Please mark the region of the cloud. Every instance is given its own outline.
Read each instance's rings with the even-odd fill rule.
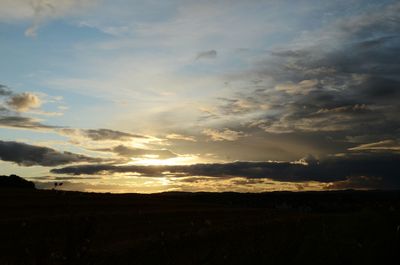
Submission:
[[[213,50],[211,50],[207,51],[199,52],[197,55],[196,60],[203,59],[215,59],[217,56],[217,51]]]
[[[250,113],[263,112],[273,107],[267,103],[263,94],[260,98],[256,91],[254,95],[245,95],[241,93],[238,93],[237,98],[218,98],[219,101],[223,103],[218,106],[218,110],[223,116],[236,115],[245,115]],[[215,112],[213,118],[215,118]]]
[[[112,152],[117,154],[120,156],[129,158],[140,157],[145,157],[154,156],[158,159],[167,159],[177,157],[178,155],[174,153],[169,150],[163,149],[145,149],[128,147],[123,145],[119,145],[117,146],[112,148],[100,149],[96,149],[96,151],[108,152]]]
[[[146,136],[142,135],[123,132],[114,130],[106,129],[91,129],[87,130],[84,130],[83,132],[85,136],[95,141],[110,140],[122,140],[120,141],[130,140],[134,138],[147,138]]]
[[[400,151],[400,145],[397,141],[393,140],[383,140],[381,141],[380,141],[372,143],[362,144],[355,147],[350,148],[347,150],[354,151],[387,151],[385,152],[392,151]]]
[[[40,122],[39,120],[28,117],[16,116],[1,116],[0,114],[0,127],[17,128],[21,129],[40,130],[48,130],[50,129],[61,128],[57,126],[46,125]]]
[[[12,95],[12,92],[7,86],[0,84],[0,96],[8,96]]]
[[[50,148],[46,147],[37,146],[11,141],[0,141],[0,159],[4,161],[13,162],[19,165],[24,166],[32,166],[37,165],[50,167],[74,163],[88,162],[91,163],[102,162],[104,159],[89,157],[84,155],[67,152],[60,152]]]
[[[131,140],[134,138],[147,138],[146,136],[142,135],[123,132],[114,130],[106,129],[87,129],[89,130],[84,130],[82,131],[84,135],[92,140],[96,141],[109,140],[115,140],[126,141]]]
[[[60,174],[83,175],[81,174],[90,175],[99,174],[122,173],[138,173],[156,177],[156,176],[161,174],[160,167],[154,166],[138,166],[134,165],[130,166],[118,166],[111,164],[90,164],[86,165],[76,166],[72,166],[61,168],[51,170],[52,173]]]
[[[328,157],[322,160],[306,159],[307,163],[301,162],[236,162],[220,164],[216,163],[212,164],[200,164],[173,166],[143,166],[131,165],[119,166],[108,164],[95,164],[72,166],[51,170],[53,173],[77,175],[85,174],[89,175],[102,174],[125,173],[138,173],[145,177],[170,176],[179,177],[200,176],[221,178],[222,177],[241,177],[253,179],[264,178],[284,182],[307,182],[314,181],[324,183],[332,183],[340,181],[344,182],[352,178],[357,178],[380,179],[378,187],[389,189],[393,189],[400,188],[400,181],[397,176],[398,168],[400,164],[400,155],[392,154],[376,154],[362,153]]]
[[[10,88],[4,85],[0,85],[0,96],[3,96],[5,98],[0,104],[0,123],[0,127],[16,128],[20,129],[41,130],[47,130],[61,127],[57,126],[53,126],[44,124],[39,120],[34,118],[29,117],[21,116],[21,112],[28,112],[41,115],[53,116],[54,115],[60,115],[60,113],[48,112],[37,109],[42,105],[42,101],[37,95],[28,92],[18,93],[13,92]],[[3,107],[1,104],[1,103],[5,105]]]
[[[32,109],[38,108],[40,107],[42,103],[40,99],[37,95],[31,93],[25,92],[23,93],[11,95],[6,104],[9,106],[13,109],[19,112],[25,112]]]
[[[259,128],[270,134],[288,134],[301,136],[305,134],[320,134],[332,139],[369,135],[372,141],[379,141],[382,137],[394,139],[399,137],[400,116],[396,114],[400,111],[400,96],[400,81],[398,77],[400,66],[397,55],[400,51],[400,38],[398,34],[400,30],[400,3],[395,3],[347,17],[332,21],[320,29],[302,34],[292,42],[273,49],[261,55],[254,61],[251,69],[229,76],[231,83],[245,83],[241,92],[225,98],[214,110],[213,122],[230,120],[232,126],[246,132],[247,128]],[[253,85],[251,80],[263,80],[261,84]]]
[[[381,188],[386,189],[396,189],[399,187],[395,186],[392,187],[388,186],[382,185],[382,178],[378,177],[368,176],[356,176],[352,177],[349,177],[348,179],[331,183],[330,183],[323,188],[328,190],[331,189],[335,190],[340,189],[377,189]]]
[[[0,84],[0,95],[5,97],[4,103],[3,101],[4,106],[0,106],[3,112],[9,112],[7,113],[16,112],[19,116],[20,112],[30,112],[31,114],[35,114],[49,116],[60,116],[64,114],[62,112],[46,111],[38,108],[44,103],[52,103],[59,102],[63,97],[51,97],[41,92],[41,97],[33,93],[28,92],[16,93],[6,86]]]
[[[88,142],[88,140],[93,141],[91,144],[99,145],[110,144],[106,142],[126,142],[134,140],[139,141],[146,141],[149,137],[144,135],[131,133],[108,129],[100,128],[102,129],[86,129],[66,128],[62,128],[56,131],[62,135],[69,137],[71,142],[75,144],[80,144],[78,145],[84,144]]]
[[[7,113],[10,111],[8,109],[2,106],[0,106],[0,113]]]
[[[297,94],[302,94],[306,95],[310,93],[310,91],[311,91],[318,88],[318,80],[313,79],[311,80],[303,80],[296,84],[290,83],[283,84],[279,84],[274,88],[279,91],[283,91],[288,94],[290,95]]]
[[[210,137],[212,141],[235,141],[242,137],[246,136],[247,135],[242,132],[238,131],[234,131],[227,128],[226,128],[222,130],[210,129],[204,129],[202,133]]]
[[[173,133],[171,134],[166,135],[166,138],[172,140],[180,140],[187,141],[196,142],[196,141],[195,137],[191,136],[182,135],[180,134]]]
[[[357,133],[363,132],[364,127],[367,123],[374,124],[381,127],[382,123],[386,122],[381,109],[363,104],[346,105],[346,103],[338,104],[337,106],[333,104],[321,105],[309,102],[306,106],[299,103],[291,103],[287,104],[285,111],[281,116],[268,116],[250,124],[250,126],[257,126],[270,133],[319,132],[332,133],[336,132]]]
[[[25,30],[25,35],[31,37],[35,37],[39,28],[48,21],[79,13],[94,5],[98,1],[94,0],[2,0],[0,3],[0,20],[5,21],[25,21],[29,20],[32,23],[30,27]]]

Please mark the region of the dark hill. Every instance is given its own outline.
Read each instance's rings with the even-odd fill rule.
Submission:
[[[12,188],[10,189],[35,189],[35,186],[33,182],[29,181],[26,180],[16,175],[11,175],[9,176],[0,176],[0,189],[6,188],[8,189]]]

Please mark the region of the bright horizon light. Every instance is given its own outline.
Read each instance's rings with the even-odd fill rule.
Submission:
[[[198,163],[200,162],[198,157],[196,156],[182,156],[165,159],[161,159],[157,158],[157,156],[148,155],[147,157],[143,158],[134,158],[130,159],[133,160],[127,164],[130,165],[139,165],[152,166],[150,165],[159,166],[164,166],[183,165],[188,165]]]

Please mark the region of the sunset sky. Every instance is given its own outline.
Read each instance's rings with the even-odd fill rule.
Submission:
[[[54,182],[64,182],[62,189],[105,192],[216,191],[256,192],[280,190],[377,189],[400,189],[400,1],[371,0],[303,1],[267,0],[231,1],[79,0],[0,0],[0,175],[16,174],[35,182],[38,188],[52,188]]]

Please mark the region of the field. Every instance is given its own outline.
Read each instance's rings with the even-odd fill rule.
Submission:
[[[39,265],[54,264],[97,264],[186,264],[386,264],[397,264],[400,259],[400,192],[358,191],[323,192],[307,192],[295,193],[283,192],[252,194],[226,193],[165,193],[148,195],[132,194],[103,194],[55,191],[25,190],[0,190],[0,265],[35,264]]]

